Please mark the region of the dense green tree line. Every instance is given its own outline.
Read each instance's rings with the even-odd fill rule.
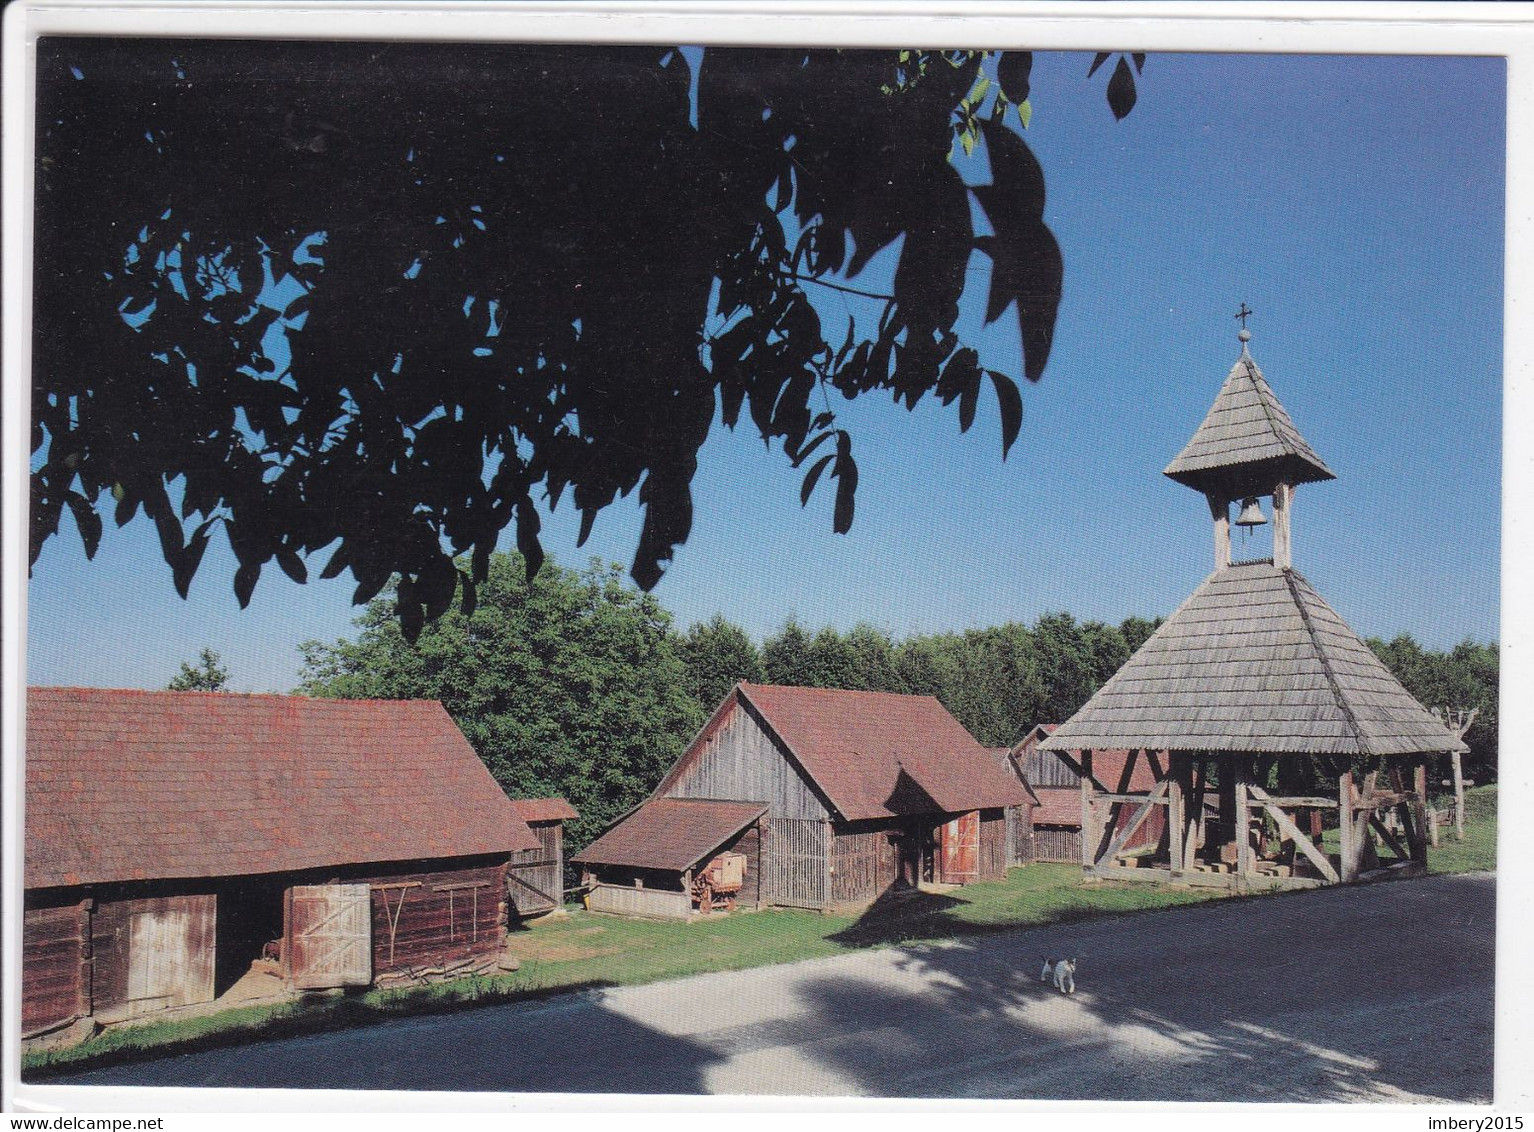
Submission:
[[[1496,644],[1480,644],[1468,639],[1448,651],[1426,650],[1409,634],[1400,634],[1387,643],[1371,637],[1367,644],[1418,701],[1434,711],[1444,708],[1479,711],[1474,723],[1464,737],[1470,750],[1464,761],[1466,776],[1478,782],[1496,781],[1498,761],[1498,694],[1499,660]]]
[[[792,618],[760,645],[721,613],[680,633],[661,603],[622,577],[619,567],[593,563],[581,572],[549,563],[530,581],[520,555],[496,555],[473,610],[454,609],[424,628],[415,644],[404,640],[387,591],[366,606],[355,639],[303,644],[302,694],[348,698],[435,698],[441,700],[498,781],[514,796],[565,795],[582,813],[569,835],[576,848],[651,790],[736,680],[934,695],[986,746],[1009,746],[1037,723],[1062,721],[1074,713],[1161,623],[1133,616],[1117,626],[1049,612],[1030,625],[1013,622],[990,628],[895,638],[880,628],[861,623],[844,633],[831,626],[812,631]],[[1369,642],[1409,689],[1428,706],[1480,707],[1481,714],[1470,734],[1470,775],[1482,782],[1496,777],[1496,648],[1467,642],[1446,653],[1426,650],[1404,635],[1387,644]]]

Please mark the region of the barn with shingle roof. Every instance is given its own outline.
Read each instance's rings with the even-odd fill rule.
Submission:
[[[892,888],[929,882],[958,884],[1004,876],[1006,866],[1005,809],[1027,800],[1022,786],[934,697],[860,691],[762,685],[742,682],[733,689],[647,801],[620,819],[572,860],[586,867],[592,909],[682,916],[709,907],[705,885],[717,883],[721,857],[740,858],[744,873],[737,897],[749,904],[821,909],[872,900]]]
[[[1057,751],[1079,773],[1083,821],[1082,862],[1089,873],[1241,887],[1307,886],[1353,880],[1382,871],[1375,840],[1395,856],[1383,868],[1406,873],[1423,867],[1426,856],[1426,763],[1432,756],[1464,750],[1463,741],[1410,695],[1292,563],[1291,520],[1296,486],[1336,477],[1300,434],[1250,354],[1244,328],[1240,356],[1199,428],[1163,474],[1206,495],[1214,525],[1214,572],[1079,711],[1036,745],[1041,752]],[[1105,783],[1091,752],[1104,747],[1140,751],[1153,772],[1153,785],[1136,792]],[[1231,561],[1231,507],[1239,503],[1238,527],[1267,525],[1259,499],[1272,500],[1272,557]],[[1165,812],[1167,834],[1153,854],[1125,858],[1129,839],[1150,815]],[[1340,830],[1340,853],[1328,854],[1320,843],[1324,826]],[[1337,791],[1300,793],[1295,783],[1316,781],[1318,770]],[[1351,767],[1362,758],[1384,767],[1356,782]],[[1297,775],[1302,759],[1312,773]]]
[[[337,701],[288,696],[38,687],[27,690],[22,1030],[29,1035],[85,1018],[105,1023],[214,1000],[258,964],[273,962],[289,986],[305,989],[368,984],[422,970],[493,964],[505,943],[508,857],[540,844],[440,704],[434,701]]]

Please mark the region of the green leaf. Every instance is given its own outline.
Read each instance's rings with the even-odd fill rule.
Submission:
[[[1022,128],[1027,129],[1030,124],[1033,111],[1031,104],[1031,100],[1025,100],[1017,105],[1017,115]]]

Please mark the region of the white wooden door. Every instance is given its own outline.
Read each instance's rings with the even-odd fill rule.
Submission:
[[[290,977],[295,987],[309,989],[368,985],[372,982],[371,929],[371,890],[367,884],[344,885],[296,886],[289,891],[288,958]]]
[[[168,1006],[191,964],[189,944],[191,917],[188,911],[159,911],[134,914],[130,922],[128,985],[127,996],[130,1002],[156,1001],[153,1005]]]

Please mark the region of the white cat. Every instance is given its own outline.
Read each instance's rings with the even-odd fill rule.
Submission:
[[[1076,960],[1072,958],[1044,962],[1039,981],[1052,982],[1062,994],[1073,994],[1075,989],[1074,976]]]

